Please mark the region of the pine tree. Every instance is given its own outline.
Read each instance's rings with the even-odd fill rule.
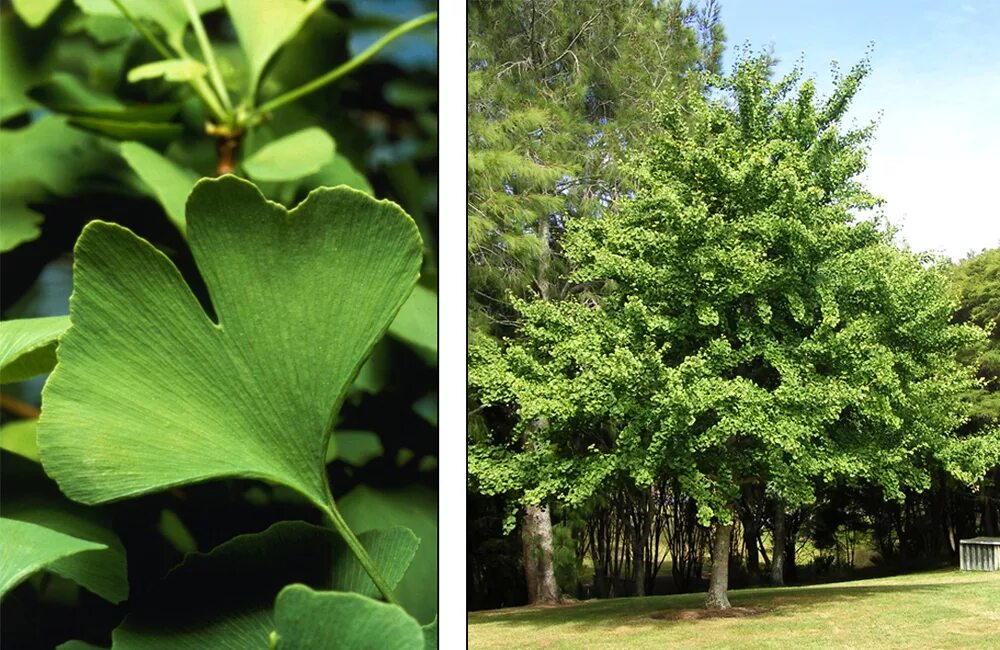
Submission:
[[[718,70],[724,41],[718,4],[712,0],[699,7],[676,0],[663,3],[640,0],[618,2],[554,0],[510,0],[469,4],[469,193],[468,197],[470,322],[473,339],[514,334],[518,316],[510,298],[556,299],[589,289],[588,285],[563,282],[566,268],[560,241],[569,221],[594,217],[626,191],[616,165],[623,151],[654,125],[649,118],[657,96],[684,96],[691,83],[699,83],[695,70]],[[531,602],[556,598],[547,541],[551,536],[551,518],[544,504],[526,501],[523,528],[526,568],[536,567],[539,576],[528,575]],[[480,412],[481,427],[495,436],[507,427]],[[535,428],[547,426],[544,420],[530,423]]]

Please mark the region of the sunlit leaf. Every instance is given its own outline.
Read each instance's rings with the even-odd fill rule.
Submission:
[[[290,486],[324,509],[329,503],[325,471],[326,446],[334,414],[358,369],[407,296],[417,278],[421,244],[413,222],[396,206],[345,188],[317,190],[291,212],[265,199],[252,184],[231,176],[198,182],[187,204],[188,241],[211,296],[218,323],[209,318],[168,258],[124,228],[103,222],[89,223],[77,243],[70,329],[59,342],[59,363],[45,387],[38,443],[46,471],[70,498],[88,503],[104,502],[214,478],[240,475]]]
[[[183,0],[122,0],[123,3],[135,17],[153,22],[163,30],[167,41],[175,50],[182,49],[184,36],[188,23],[188,16],[184,8]],[[85,14],[99,16],[121,16],[120,12],[111,0],[75,0],[76,4]],[[222,0],[195,0],[195,5],[199,13],[206,13],[219,8],[222,4]]]
[[[274,618],[278,649],[298,650],[337,647],[355,650],[420,650],[425,647],[423,631],[418,623],[399,606],[383,603],[354,593],[317,592],[304,585],[294,584],[283,589],[276,600]]]
[[[279,49],[297,33],[307,18],[323,4],[322,0],[226,0],[225,5],[230,15],[246,57],[250,78],[249,86],[253,89],[258,87],[260,78],[269,61]]]
[[[132,83],[148,79],[163,78],[168,81],[179,82],[187,82],[203,76],[208,72],[205,65],[193,59],[171,59],[152,62],[138,66],[129,71],[127,75],[128,81]]]
[[[13,0],[12,3],[15,10],[20,17],[31,27],[37,27],[43,24],[57,7],[58,7],[62,0]]]
[[[317,127],[310,127],[280,138],[265,145],[243,161],[243,166],[249,176],[259,181],[283,181],[292,180],[315,173],[334,157],[335,143],[326,131]]]
[[[56,360],[55,350],[59,338],[69,326],[69,316],[49,317],[11,320],[0,322],[0,383],[10,383],[24,380],[48,372],[55,366]]]
[[[0,448],[38,463],[39,459],[36,436],[37,426],[37,421],[33,419],[26,419],[7,422],[0,426]]]

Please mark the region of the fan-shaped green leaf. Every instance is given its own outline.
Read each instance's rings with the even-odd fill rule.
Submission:
[[[278,650],[318,650],[331,647],[348,648],[355,650],[420,650],[425,647],[423,631],[418,623],[401,608],[353,593],[317,592],[304,585],[296,584],[284,588],[278,596],[275,604],[274,619]]]
[[[343,590],[356,587],[364,593],[374,593],[374,587],[341,538],[331,530],[300,522],[281,522],[259,533],[238,536],[207,553],[189,555],[180,567],[171,572],[155,592],[139,602],[113,635],[115,648],[149,650],[187,648],[233,649],[264,648],[273,626],[272,611],[276,595],[288,584],[303,583],[321,589]],[[406,570],[416,549],[417,540],[410,531],[399,528],[364,533],[359,539],[384,571],[388,585],[394,586]]]
[[[59,363],[45,387],[38,439],[43,465],[69,497],[87,503],[98,503],[160,490],[174,485],[230,476],[257,478],[287,485],[328,511],[329,499],[324,460],[331,423],[352,378],[409,293],[418,275],[421,244],[414,224],[398,207],[346,188],[316,190],[292,212],[266,200],[253,185],[232,176],[198,182],[187,204],[189,242],[212,299],[219,323],[210,320],[170,261],[149,244],[120,226],[95,221],[86,227],[75,248],[74,294],[71,300],[72,325],[59,344]]]
[[[317,127],[309,127],[270,142],[243,161],[243,166],[249,176],[259,181],[283,181],[292,180],[315,173],[334,157],[335,143],[326,131]]]
[[[150,189],[164,209],[170,219],[181,232],[185,232],[185,202],[199,177],[189,170],[178,165],[158,152],[138,142],[125,142],[120,145],[121,155],[140,178]]]
[[[58,340],[69,326],[70,320],[68,316],[48,317],[0,321],[0,383],[10,383],[20,381],[49,372],[55,366],[56,360],[55,352]]]
[[[128,585],[125,549],[118,538],[98,511],[71,503],[58,494],[53,497],[29,497],[6,500],[3,508],[4,518],[33,524],[81,540],[100,545],[101,549],[75,554],[58,559],[48,564],[47,569],[75,582],[110,602],[120,602],[128,597]]]
[[[176,50],[183,49],[183,39],[188,23],[188,17],[182,0],[121,0],[129,12],[138,18],[152,21],[162,29],[169,44]],[[99,16],[122,16],[112,0],[75,0],[76,4],[85,14]],[[195,6],[199,13],[204,13],[220,8],[222,0],[195,0]]]
[[[420,540],[420,546],[409,571],[396,590],[398,602],[422,623],[429,623],[436,617],[437,609],[437,494],[417,485],[395,490],[378,490],[361,484],[339,500],[339,508],[352,530],[357,532],[375,529],[390,525],[404,526],[412,530]]]
[[[282,45],[291,39],[299,30],[307,18],[323,4],[322,0],[226,0],[225,5],[230,15],[246,57],[250,77],[249,82],[250,94],[254,95],[261,76],[269,61]]]
[[[3,517],[0,522],[0,596],[4,595],[12,588],[37,571],[47,567],[58,561],[75,555],[105,549],[104,545],[73,537],[45,527],[31,523]]]

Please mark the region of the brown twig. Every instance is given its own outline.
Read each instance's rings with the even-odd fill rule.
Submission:
[[[37,419],[40,414],[40,410],[32,405],[4,394],[0,393],[0,408],[20,417],[28,419]]]

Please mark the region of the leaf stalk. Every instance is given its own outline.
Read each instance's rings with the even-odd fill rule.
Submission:
[[[274,110],[296,100],[321,88],[344,76],[365,63],[387,45],[404,34],[437,20],[437,12],[431,12],[401,24],[389,31],[358,55],[327,73],[317,78],[266,102],[256,109],[253,114],[255,117]]]
[[[363,567],[370,578],[387,602],[391,604],[399,605],[391,589],[380,571],[367,551],[357,538],[338,510],[332,497],[328,492],[328,504],[323,504],[323,509],[336,530],[340,534]]]

